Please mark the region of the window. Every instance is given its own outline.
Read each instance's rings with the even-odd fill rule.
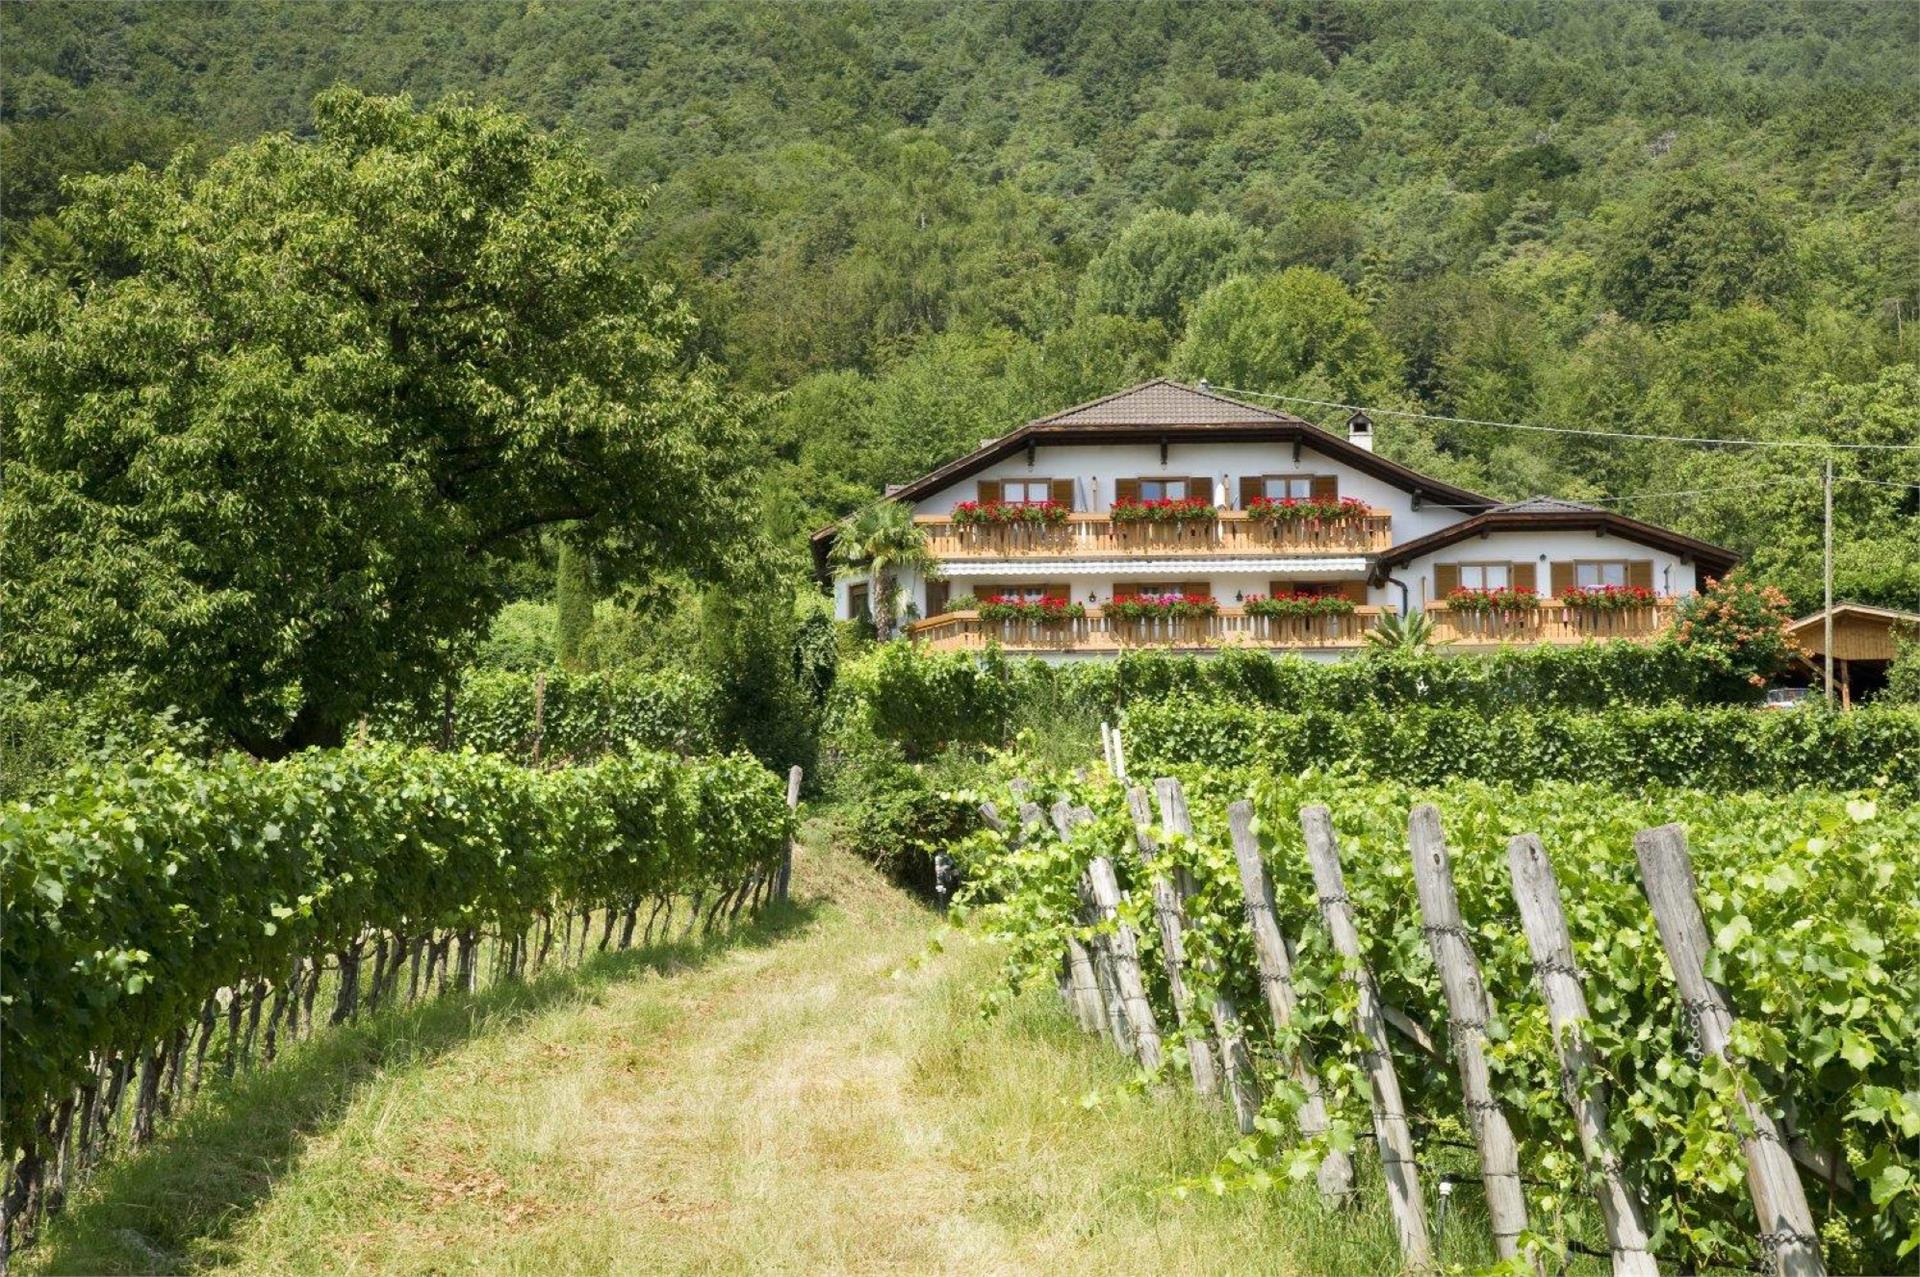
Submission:
[[[1310,476],[1265,476],[1262,481],[1262,495],[1269,500],[1311,500],[1313,480]]]
[[[1626,561],[1582,561],[1575,564],[1575,585],[1581,589],[1597,589],[1612,586],[1618,587],[1627,585],[1628,567]]]
[[[1155,479],[1140,480],[1140,497],[1141,501],[1184,500],[1188,498],[1192,481],[1184,478],[1174,479]]]
[[[1459,565],[1459,588],[1479,590],[1507,589],[1511,584],[1510,564],[1505,562],[1495,563],[1463,563]]]
[[[1048,502],[1052,499],[1052,479],[1012,479],[1003,481],[1001,501],[1006,504],[1032,504]]]
[[[870,587],[866,584],[857,584],[849,587],[848,596],[848,611],[849,619],[870,619],[868,594]]]

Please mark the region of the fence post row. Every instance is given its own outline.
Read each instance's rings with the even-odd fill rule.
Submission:
[[[1223,984],[1217,964],[1209,957],[1199,962],[1201,973],[1212,986],[1211,1012],[1225,1081],[1240,1132],[1252,1134],[1261,1106],[1261,1093],[1236,1006]],[[1193,838],[1192,826],[1182,787],[1177,779],[1162,777],[1155,780],[1155,791],[1160,807],[1163,835]],[[1196,893],[1197,888],[1189,871],[1177,865],[1173,882],[1182,904]]]
[[[1321,910],[1335,948],[1343,960],[1357,989],[1359,1028],[1371,1047],[1361,1057],[1368,1078],[1374,1128],[1403,1257],[1409,1267],[1424,1271],[1434,1266],[1422,1195],[1404,1103],[1392,1061],[1380,999],[1371,971],[1365,966],[1327,807],[1315,805],[1302,808],[1300,818]]]
[[[1285,1033],[1292,1022],[1298,1002],[1292,979],[1292,953],[1278,925],[1272,881],[1253,830],[1252,804],[1242,799],[1228,808],[1230,832],[1245,900],[1246,916],[1260,968],[1262,989],[1277,1032]],[[1322,1136],[1329,1130],[1329,1117],[1311,1057],[1304,1045],[1285,1051],[1285,1066],[1294,1081],[1306,1095],[1296,1115],[1302,1133],[1312,1139]],[[1330,1148],[1319,1165],[1317,1179],[1322,1195],[1330,1199],[1342,1198],[1353,1189],[1353,1168],[1349,1155]]]
[[[1090,947],[1096,983],[1106,1015],[1109,1036],[1122,1053],[1131,1056],[1137,1053],[1135,1037],[1121,993],[1111,946],[1106,934],[1093,930]],[[1087,807],[1070,807],[1063,799],[1056,802],[1052,811],[1055,826],[1063,842],[1068,840],[1073,829],[1094,819]],[[1082,925],[1097,929],[1099,916],[1088,871],[1083,870],[1076,884]]]
[[[1107,1031],[1107,1014],[1102,1003],[1090,954],[1077,936],[1069,933],[1066,940],[1066,990],[1077,1021],[1083,1030],[1093,1034]],[[1029,837],[1045,824],[1045,818],[1038,804],[1028,801],[1021,805],[1022,837]]]
[[[1636,832],[1634,843],[1646,894],[1686,1012],[1703,1054],[1726,1060],[1733,1015],[1725,992],[1706,978],[1704,964],[1711,945],[1697,899],[1695,881],[1684,831],[1676,824]],[[1760,1227],[1759,1239],[1779,1277],[1820,1277],[1825,1271],[1808,1203],[1777,1121],[1743,1086],[1738,1097],[1752,1130],[1739,1138],[1747,1159],[1747,1181]]]
[[[1527,1230],[1527,1210],[1520,1179],[1517,1146],[1505,1113],[1492,1094],[1490,1065],[1485,1052],[1488,1021],[1494,1010],[1461,913],[1437,807],[1422,803],[1410,812],[1408,838],[1424,934],[1441,979],[1454,1058],[1481,1166],[1482,1181],[1497,1257],[1503,1261],[1519,1255],[1519,1239]],[[1528,1264],[1545,1277],[1540,1255],[1529,1247]]]
[[[1614,1277],[1658,1277],[1639,1200],[1626,1181],[1609,1133],[1605,1086],[1596,1073],[1592,1049],[1582,1027],[1591,1018],[1552,867],[1536,835],[1512,837],[1507,848],[1512,886],[1560,1063],[1563,1095],[1575,1118],[1585,1162],[1598,1174],[1597,1196],[1610,1249]]]
[[[1093,900],[1100,920],[1113,928],[1107,940],[1124,1018],[1130,1027],[1136,1058],[1149,1073],[1158,1074],[1164,1059],[1161,1036],[1151,1005],[1147,997],[1140,966],[1137,939],[1131,926],[1119,917],[1121,898],[1117,877],[1111,861],[1103,856],[1096,856],[1089,863],[1087,874]]]
[[[1191,995],[1184,977],[1185,952],[1184,947],[1185,914],[1171,881],[1165,875],[1152,869],[1151,863],[1159,848],[1151,830],[1152,814],[1145,788],[1136,786],[1129,789],[1128,802],[1135,827],[1136,845],[1142,865],[1148,868],[1157,924],[1161,939],[1161,952],[1177,1023],[1186,1043],[1190,1074],[1197,1094],[1211,1097],[1219,1092],[1219,1076],[1211,1045],[1203,1026],[1191,1016]]]

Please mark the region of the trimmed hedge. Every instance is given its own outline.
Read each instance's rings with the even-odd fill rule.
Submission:
[[[540,758],[544,761],[588,760],[606,755],[658,750],[688,755],[711,753],[717,748],[715,725],[719,719],[719,693],[709,682],[686,672],[641,673],[628,670],[578,674],[555,670],[545,672],[544,709],[539,719]],[[471,670],[462,678],[453,706],[453,746],[530,760],[536,739],[536,684],[541,675],[507,670]],[[380,737],[411,745],[438,745],[442,738],[438,711],[424,707],[394,709],[381,717],[375,728]]]
[[[1479,710],[1422,706],[1291,713],[1241,704],[1170,698],[1132,705],[1123,716],[1130,763],[1140,772],[1184,765],[1230,768],[1252,765],[1286,773],[1313,767],[1349,766],[1366,775],[1420,786],[1461,779],[1520,784],[1559,779],[1629,787],[1653,782],[1715,791],[1880,788],[1920,795],[1920,709],[1874,706],[1845,715],[1811,707],[1785,713],[1730,707],[1624,707],[1595,713],[1552,709],[1483,714]]]

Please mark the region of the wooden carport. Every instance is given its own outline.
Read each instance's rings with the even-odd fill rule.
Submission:
[[[1920,614],[1853,603],[1839,603],[1832,608],[1833,656],[1838,694],[1843,708],[1851,708],[1857,675],[1862,675],[1871,687],[1876,685],[1897,653],[1896,634],[1903,634],[1911,641],[1920,639]],[[1794,621],[1787,630],[1806,655],[1805,660],[1815,680],[1823,679],[1826,650],[1826,609]]]

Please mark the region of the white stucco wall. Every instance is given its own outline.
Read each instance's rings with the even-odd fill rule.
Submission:
[[[1472,538],[1416,558],[1410,565],[1393,570],[1391,576],[1406,583],[1412,606],[1417,609],[1435,599],[1433,565],[1484,562],[1534,562],[1536,569],[1536,588],[1542,596],[1551,594],[1551,562],[1587,560],[1652,560],[1653,591],[1662,595],[1685,595],[1695,591],[1695,566],[1681,563],[1677,555],[1613,535],[1597,535],[1591,532],[1558,531],[1533,533],[1503,532]]]

